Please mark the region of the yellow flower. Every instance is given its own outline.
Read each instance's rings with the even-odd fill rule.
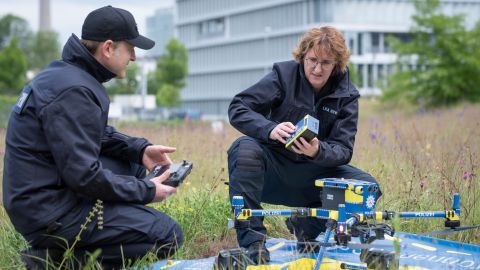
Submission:
[[[178,207],[178,209],[181,213],[182,212],[184,211],[184,207],[180,207],[182,206]]]
[[[193,193],[196,193],[197,192],[197,188],[195,187],[192,188]]]
[[[190,212],[193,212],[194,211],[193,208],[189,207],[191,208],[188,208],[189,213]]]

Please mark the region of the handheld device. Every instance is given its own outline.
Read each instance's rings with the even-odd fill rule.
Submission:
[[[174,187],[178,187],[189,174],[193,167],[192,163],[185,160],[180,163],[175,163],[170,165],[164,166],[158,165],[154,167],[150,173],[146,177],[147,180],[158,176],[162,174],[167,170],[170,170],[170,177],[161,184],[168,185]]]
[[[285,146],[288,150],[289,149],[294,145],[293,142],[301,137],[305,138],[308,141],[312,140],[313,138],[317,136],[319,128],[319,120],[308,114],[296,124],[296,129],[294,133],[287,139]]]

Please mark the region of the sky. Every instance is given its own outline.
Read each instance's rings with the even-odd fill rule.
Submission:
[[[112,0],[108,1],[102,0],[50,0],[51,28],[58,33],[59,42],[62,47],[70,36],[73,33],[80,37],[81,35],[81,28],[84,20],[88,13],[95,9],[108,5],[125,9],[131,12],[136,20],[139,32],[145,36],[145,31],[146,18],[154,14],[158,8],[170,7],[174,5],[174,0]],[[0,0],[0,17],[10,13],[23,18],[29,22],[30,28],[34,31],[38,31],[39,19],[39,0]]]

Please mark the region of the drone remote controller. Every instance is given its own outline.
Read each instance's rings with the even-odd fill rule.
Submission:
[[[152,178],[156,177],[162,174],[167,170],[170,170],[170,177],[161,184],[168,185],[174,187],[178,187],[189,174],[193,167],[192,163],[185,160],[181,163],[177,163],[165,166],[158,165],[154,167],[152,171],[147,175],[146,179],[148,180]]]

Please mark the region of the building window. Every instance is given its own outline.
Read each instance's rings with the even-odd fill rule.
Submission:
[[[355,39],[351,38],[349,40],[349,46],[350,52],[355,53],[354,40]]]
[[[363,37],[362,33],[358,33],[357,38],[357,53],[358,55],[362,55],[363,53]]]
[[[373,32],[372,34],[371,32],[372,49],[372,53],[376,53],[380,52],[380,37],[379,33]]]
[[[364,66],[363,64],[359,64],[358,67],[358,79],[359,87],[363,88],[364,86]]]
[[[220,36],[223,36],[225,32],[225,18],[215,18],[217,19],[213,19],[205,21],[199,23],[199,29],[200,37],[204,38]]]
[[[373,64],[372,66],[372,64],[368,64],[367,67],[368,68],[367,71],[367,87],[369,87],[373,88],[375,86],[374,83]]]
[[[412,35],[409,33],[387,33],[386,35],[385,33],[384,44],[384,51],[387,52],[392,52],[392,49],[389,43],[389,39],[392,37],[393,37],[400,40],[401,42],[406,43],[411,42],[412,40]]]

